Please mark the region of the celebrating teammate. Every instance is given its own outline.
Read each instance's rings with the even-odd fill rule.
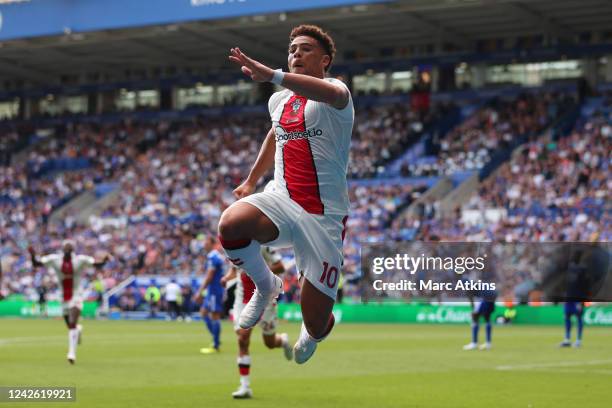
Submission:
[[[224,271],[224,261],[221,255],[215,248],[216,240],[213,236],[209,236],[205,241],[204,249],[208,252],[206,266],[206,275],[200,287],[196,293],[195,299],[198,303],[202,298],[202,294],[206,289],[206,294],[203,301],[200,312],[204,322],[213,339],[212,347],[201,348],[200,352],[204,354],[211,354],[220,351],[220,341],[221,325],[220,320],[223,309],[223,298],[224,290],[221,281]]]
[[[233,193],[239,200],[224,211],[219,224],[219,232],[222,244],[231,262],[245,270],[255,283],[256,290],[239,317],[240,328],[251,328],[257,323],[269,302],[282,292],[282,280],[271,272],[260,253],[261,244],[271,247],[293,247],[299,272],[305,277],[302,284],[301,303],[303,322],[300,335],[294,347],[294,358],[297,363],[304,363],[312,356],[319,342],[326,338],[334,326],[333,308],[343,260],[342,244],[349,206],[348,191],[346,178],[350,141],[354,118],[353,102],[347,86],[339,80],[325,77],[335,56],[335,44],[331,37],[317,26],[301,25],[292,29],[289,39],[288,60],[289,74],[273,69],[249,57],[238,48],[231,49],[230,60],[240,66],[243,73],[256,82],[271,82],[286,88],[271,97],[268,105],[272,124],[249,176]],[[274,164],[274,190],[254,194],[257,183]]]
[[[39,267],[44,266],[50,268],[56,273],[61,286],[63,303],[62,307],[64,319],[69,330],[68,338],[69,342],[69,347],[67,358],[70,363],[74,364],[76,360],[76,346],[81,343],[82,327],[78,322],[83,305],[83,299],[80,287],[80,282],[85,269],[92,266],[96,268],[101,267],[111,258],[108,254],[102,260],[97,263],[93,257],[82,255],[74,255],[75,243],[70,240],[65,240],[62,245],[63,253],[45,255],[38,261],[35,250],[31,247],[28,248],[30,254],[33,267]]]
[[[250,387],[250,370],[251,360],[249,352],[249,347],[252,328],[246,329],[239,328],[237,317],[246,303],[250,300],[255,289],[253,281],[236,267],[233,267],[231,271],[222,278],[222,284],[225,284],[231,280],[237,278],[233,311],[235,317],[234,322],[234,328],[238,337],[239,352],[237,361],[240,375],[240,388],[231,394],[236,399],[252,397],[252,391]],[[283,347],[284,355],[290,361],[293,357],[293,353],[286,333],[276,334],[276,328],[278,320],[278,313],[276,299],[271,299],[265,309],[260,321],[264,344],[270,349]],[[266,263],[274,274],[278,276],[284,273],[285,269],[279,254],[269,247],[262,247],[261,252]]]

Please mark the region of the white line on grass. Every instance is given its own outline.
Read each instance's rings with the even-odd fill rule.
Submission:
[[[550,368],[575,367],[597,365],[602,365],[612,363],[612,360],[594,360],[590,361],[560,362],[544,363],[540,363],[517,365],[503,365],[495,367],[498,370],[525,370],[545,368]]]
[[[538,369],[534,369],[534,371],[543,372],[559,373],[580,374],[595,374],[608,375],[612,375],[612,370],[608,369],[609,370],[603,369],[579,369],[557,368],[540,368]]]

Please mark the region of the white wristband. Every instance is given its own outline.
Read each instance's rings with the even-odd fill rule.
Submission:
[[[284,78],[285,74],[282,70],[283,69],[281,69],[274,70],[273,75],[273,76],[269,82],[274,83],[272,84],[282,85],[282,82]]]

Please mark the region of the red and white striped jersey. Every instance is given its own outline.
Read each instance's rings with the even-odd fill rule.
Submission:
[[[309,213],[325,215],[347,215],[349,210],[348,188],[346,179],[349,156],[350,142],[354,119],[354,111],[352,99],[349,91],[349,102],[345,108],[337,109],[328,104],[309,100],[286,89],[272,95],[268,105],[276,140],[275,167],[275,190],[286,194]],[[342,81],[328,77],[326,81],[348,89]]]
[[[66,261],[63,254],[51,254],[42,257],[40,261],[44,266],[53,270],[56,274],[62,289],[63,301],[66,302],[72,300],[73,297],[79,295],[80,285],[80,281],[85,268],[93,266],[95,262],[94,258],[86,255],[73,255]]]

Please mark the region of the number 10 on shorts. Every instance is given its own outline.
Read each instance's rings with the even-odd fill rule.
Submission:
[[[321,276],[319,280],[320,282],[326,284],[330,288],[334,288],[336,283],[338,279],[338,270],[335,266],[330,267],[328,262],[323,262],[323,271]]]

